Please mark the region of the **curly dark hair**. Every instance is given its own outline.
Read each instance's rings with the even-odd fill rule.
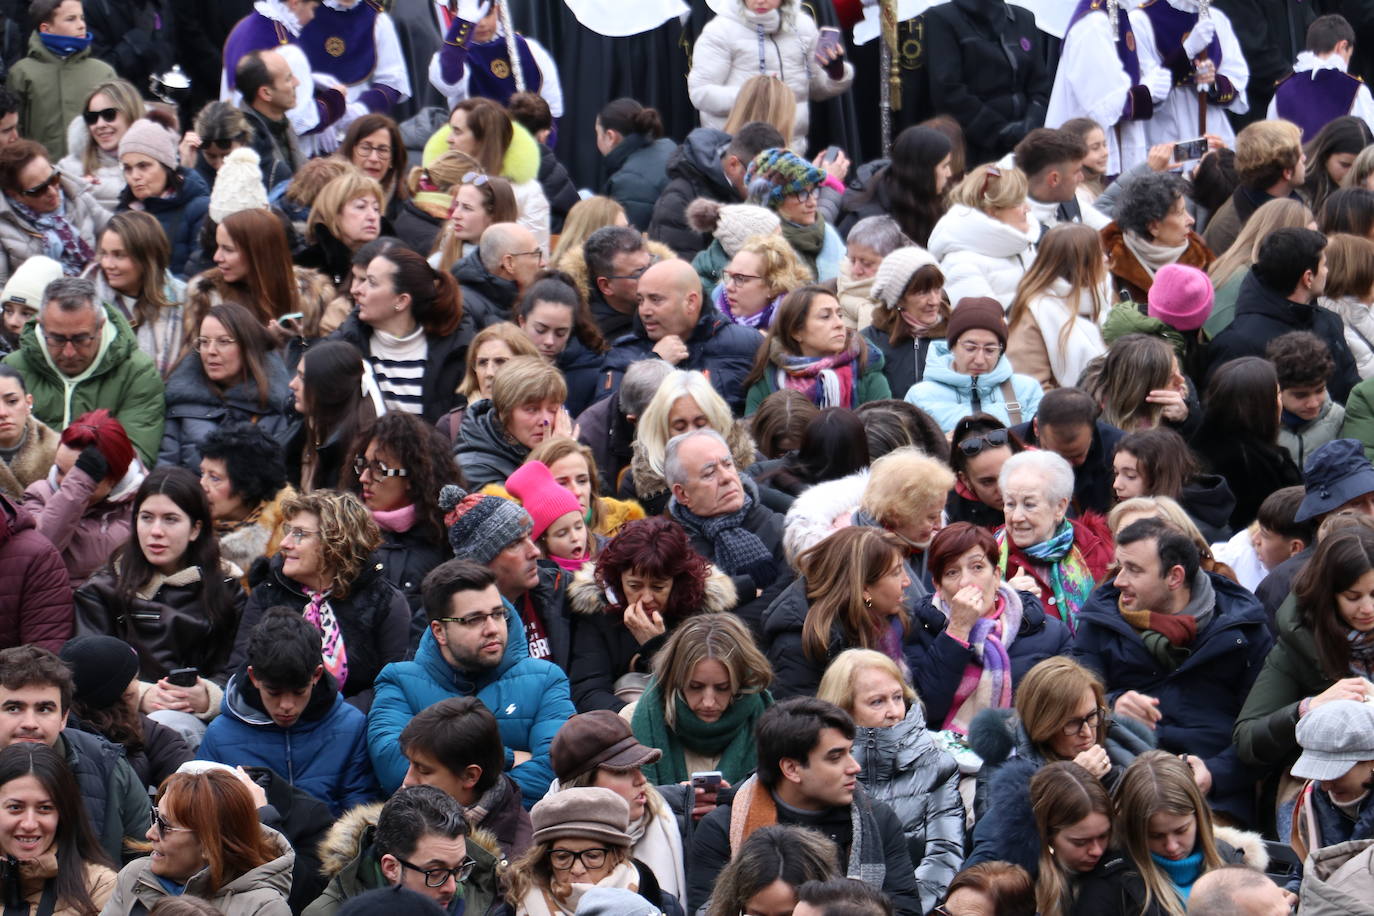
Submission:
[[[686,533],[677,522],[660,515],[627,523],[605,547],[597,558],[594,579],[603,590],[609,588],[618,595],[624,590],[620,580],[624,574],[635,571],[653,579],[672,579],[673,585],[667,604],[661,613],[668,626],[695,613],[702,607],[709,570],[706,560],[694,551]],[[626,608],[622,598],[608,610],[617,616],[623,615]]]
[[[1310,387],[1327,382],[1334,370],[1334,362],[1327,344],[1318,336],[1308,331],[1292,331],[1271,339],[1266,346],[1265,358],[1274,365],[1280,389]]]
[[[352,455],[362,457],[373,440],[409,473],[405,478],[410,496],[416,508],[417,527],[440,543],[446,543],[447,531],[443,513],[438,504],[439,491],[447,484],[465,486],[448,442],[436,428],[417,415],[401,412],[389,412],[362,430],[352,442]],[[342,487],[359,494],[362,486],[351,461],[346,461],[343,473]]]
[[[255,507],[275,497],[287,483],[287,473],[282,445],[257,426],[246,422],[229,422],[215,429],[199,444],[202,457],[224,462],[233,492],[247,507]]]
[[[1153,238],[1148,224],[1164,219],[1179,198],[1184,194],[1185,185],[1182,179],[1170,173],[1151,173],[1128,185],[1124,190],[1115,213],[1116,223],[1125,231],[1130,231],[1146,239]]]

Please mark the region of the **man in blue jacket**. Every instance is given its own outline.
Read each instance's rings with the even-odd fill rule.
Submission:
[[[700,278],[689,262],[674,258],[651,265],[640,277],[637,291],[638,307],[631,332],[616,339],[602,361],[602,380],[597,393],[598,400],[616,390],[627,367],[636,360],[658,357],[679,369],[703,371],[736,415],[743,413],[746,380],[763,339],[758,330],[733,323],[703,296]]]
[[[527,809],[545,795],[554,776],[549,757],[551,741],[562,724],[575,713],[566,675],[551,662],[530,658],[522,624],[513,606],[500,595],[493,572],[469,559],[453,559],[435,568],[423,583],[423,601],[429,624],[413,661],[388,664],[378,676],[368,722],[368,745],[376,774],[387,793],[401,785],[409,765],[400,747],[400,734],[413,716],[438,701],[453,696],[476,696],[495,714],[504,746],[504,768],[519,786]],[[518,638],[509,639],[513,627]]]
[[[1113,582],[1098,587],[1080,613],[1072,653],[1103,677],[1114,715],[1136,718],[1155,730],[1160,748],[1183,755],[1214,810],[1224,812],[1243,824],[1254,822],[1253,785],[1260,775],[1243,765],[1231,740],[1235,720],[1273,642],[1263,608],[1250,592],[1225,577],[1201,570],[1199,552],[1192,539],[1158,518],[1134,521],[1117,535],[1115,560],[1120,571]]]

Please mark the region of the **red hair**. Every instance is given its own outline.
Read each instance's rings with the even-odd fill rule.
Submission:
[[[199,774],[175,773],[163,782],[158,796],[171,820],[194,831],[206,858],[211,892],[216,892],[229,882],[278,857],[278,853],[263,832],[256,806],[247,788],[233,775],[226,770],[213,769]]]
[[[109,466],[108,480],[117,481],[123,478],[135,457],[134,449],[122,424],[105,409],[99,409],[82,415],[72,422],[61,434],[60,444],[79,452],[92,445],[97,448]]]
[[[695,552],[686,533],[678,523],[666,517],[656,516],[627,523],[601,552],[596,561],[595,578],[600,588],[623,592],[622,576],[633,571],[652,579],[672,579],[672,589],[666,606],[661,612],[666,622],[680,620],[701,610],[705,595],[705,582],[709,573],[705,559]],[[611,613],[623,614],[626,609],[622,602],[611,607]]]
[[[999,565],[1000,552],[995,537],[986,528],[965,522],[955,522],[942,529],[933,539],[927,553],[927,565],[935,582],[939,582],[947,568],[953,565],[963,554],[976,547],[984,551],[994,567]]]

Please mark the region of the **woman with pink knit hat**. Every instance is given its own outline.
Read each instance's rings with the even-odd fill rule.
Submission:
[[[1142,333],[1163,339],[1175,349],[1181,371],[1192,380],[1195,391],[1205,372],[1205,333],[1202,329],[1211,313],[1214,302],[1214,289],[1206,273],[1197,267],[1177,263],[1163,266],[1157,272],[1147,297],[1144,313],[1138,303],[1123,301],[1114,306],[1104,325],[1103,333],[1108,345],[1129,333]]]
[[[585,523],[582,507],[574,494],[557,483],[546,465],[538,461],[527,461],[506,479],[506,490],[521,503],[533,522],[530,537],[548,559],[570,572],[575,572],[590,560],[591,535]]]

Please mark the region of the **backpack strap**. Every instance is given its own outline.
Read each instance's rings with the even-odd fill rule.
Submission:
[[[1011,379],[1007,379],[999,386],[1004,400],[1010,421],[1009,426],[1015,426],[1023,422],[1020,402],[1017,401]]]

